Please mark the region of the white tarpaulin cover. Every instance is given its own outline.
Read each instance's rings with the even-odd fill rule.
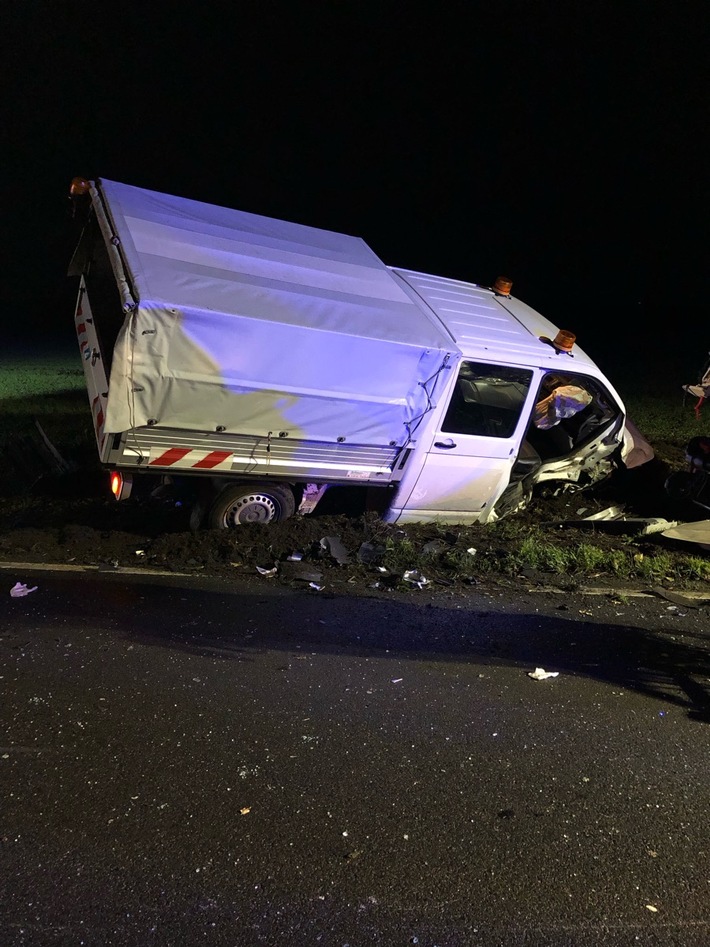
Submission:
[[[137,306],[126,318],[114,350],[105,428],[111,434],[147,424],[150,419],[165,427],[214,431],[219,425],[228,431],[261,436],[285,430],[290,436],[331,442],[344,437],[349,443],[402,444],[407,440],[406,424],[427,408],[427,394],[421,384],[435,376],[446,353],[457,350],[442,328],[404,291],[388,269],[361,239],[102,180],[96,185],[117,236]]]

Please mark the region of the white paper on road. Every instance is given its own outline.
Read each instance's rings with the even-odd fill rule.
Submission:
[[[535,680],[544,680],[550,678],[554,678],[558,676],[560,672],[549,672],[544,670],[543,668],[538,667],[533,671],[528,673],[529,677]]]

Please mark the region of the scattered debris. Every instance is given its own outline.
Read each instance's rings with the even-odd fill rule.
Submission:
[[[158,537],[142,533],[142,505],[125,504],[106,508],[103,498],[90,508],[94,529],[82,525],[86,510],[71,498],[71,503],[48,486],[31,501],[8,499],[3,520],[7,527],[0,538],[0,550],[16,575],[20,561],[66,562],[118,573],[122,566],[234,576],[243,573],[298,587],[310,593],[309,583],[363,588],[367,595],[422,591],[426,594],[497,582],[509,545],[503,533],[474,525],[447,532],[413,524],[397,529],[368,516],[353,518],[330,516],[291,519],[271,525],[269,530],[200,531],[187,538],[184,519],[174,520],[172,508],[160,507],[166,527]],[[648,576],[656,574],[655,584],[681,592],[694,587],[693,602],[677,600],[682,611],[709,608],[710,594],[704,561],[687,569],[685,559],[688,554],[702,556],[702,531],[710,549],[710,520],[672,526],[637,547],[621,540],[624,556],[633,568],[628,585],[649,592]],[[601,502],[596,494],[590,502],[540,496],[539,504],[531,506],[530,521],[555,530],[548,540],[566,550],[578,546],[582,530],[567,529],[567,520],[574,520],[599,534],[592,541],[605,553],[620,541],[612,533],[628,534],[630,527],[624,518],[638,513],[633,503],[609,498]],[[527,578],[533,590],[546,583],[556,588],[563,580],[551,577],[546,569],[523,566],[523,555],[517,581]],[[574,560],[571,556],[567,579],[577,588],[580,581],[607,577],[610,562],[601,557],[597,572],[572,575]],[[77,519],[52,528],[43,525],[58,509]],[[651,568],[659,546],[668,557],[669,564]],[[509,546],[517,549],[525,530],[512,536]],[[21,502],[26,512],[17,520],[13,505]],[[661,508],[655,511],[671,520],[677,517]],[[620,517],[616,520],[600,520],[598,516]],[[502,575],[503,585],[513,581]],[[350,550],[348,565],[342,564]]]
[[[374,564],[385,554],[385,546],[377,544],[369,542],[363,542],[358,549],[357,556],[358,561],[365,564]]]
[[[710,603],[710,596],[701,598],[697,598],[679,593],[660,587],[655,587],[652,589],[653,593],[679,606],[691,608],[697,608],[701,605]]]
[[[625,512],[625,508],[623,506],[613,505],[603,510],[602,510],[583,518],[588,521],[599,521],[616,520],[623,516]]]
[[[415,585],[420,589],[429,584],[429,580],[425,577],[417,570],[408,570],[404,572],[403,577],[402,577],[404,581]]]
[[[243,807],[239,810],[241,815],[246,815],[250,813],[251,809],[251,807]]]
[[[303,581],[311,583],[322,581],[323,576],[322,572],[310,569],[306,563],[297,561],[293,562],[288,560],[280,564],[279,574],[282,578],[294,581]]]
[[[664,537],[681,541],[694,543],[704,550],[710,551],[710,519],[687,523],[679,523],[669,524],[669,527],[661,533]]]
[[[18,582],[11,588],[10,593],[11,597],[22,597],[27,595],[32,592],[36,591],[38,588],[37,586],[30,588],[25,584]]]
[[[549,672],[540,667],[536,667],[534,671],[528,672],[528,676],[533,679],[540,681],[545,680],[549,678],[554,678],[558,676],[560,672]]]
[[[439,539],[435,539],[424,544],[421,550],[422,555],[433,555],[449,548],[449,544],[444,541]]]
[[[630,516],[623,506],[614,505],[578,520],[567,520],[562,525],[579,528],[590,527],[600,528],[609,532],[647,536],[656,533],[662,533],[678,525],[676,521],[669,521],[661,517],[646,517]]]
[[[332,536],[325,536],[320,541],[320,547],[323,552],[328,554],[337,561],[339,565],[344,565],[348,564],[350,560],[348,552],[338,537]]]
[[[403,678],[396,678],[398,679],[393,679],[392,678],[391,683],[395,684],[399,683],[403,681]]]
[[[658,908],[655,906],[651,904],[645,904],[646,908],[651,912],[656,913],[658,912]]]

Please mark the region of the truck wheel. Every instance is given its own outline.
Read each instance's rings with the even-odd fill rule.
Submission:
[[[208,527],[213,529],[226,528],[234,528],[244,524],[257,523],[266,524],[283,520],[291,516],[295,511],[295,498],[290,488],[279,484],[239,484],[228,486],[219,493],[211,506],[208,517]]]

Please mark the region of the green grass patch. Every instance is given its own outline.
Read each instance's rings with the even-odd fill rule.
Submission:
[[[17,357],[7,359],[0,368],[0,447],[13,437],[28,432],[38,420],[52,441],[58,448],[85,448],[93,443],[93,427],[83,369],[78,354],[46,354],[34,357]]]
[[[83,392],[86,398],[86,390],[82,365],[78,353],[74,356],[62,355],[46,355],[39,358],[13,358],[4,363],[0,372],[0,400],[3,410],[14,410],[18,413],[26,412],[34,407],[50,411],[54,409],[54,396],[72,392]]]

